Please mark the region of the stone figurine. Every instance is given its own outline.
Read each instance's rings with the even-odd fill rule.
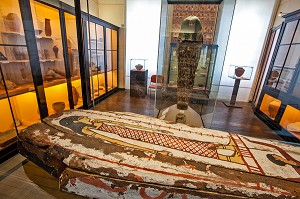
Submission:
[[[189,101],[190,95],[192,91],[194,84],[195,73],[197,68],[199,59],[200,59],[201,49],[203,41],[202,26],[198,17],[194,16],[189,16],[182,21],[181,27],[181,31],[178,38],[179,42],[178,53],[178,69],[177,92],[177,108],[181,110],[187,110]]]
[[[51,36],[52,34],[51,26],[50,21],[50,19],[45,18],[45,35],[47,36]]]

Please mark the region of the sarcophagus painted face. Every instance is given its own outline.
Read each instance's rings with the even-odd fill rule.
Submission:
[[[181,110],[187,110],[190,96],[190,94],[192,91],[194,83],[195,74],[200,56],[202,43],[203,43],[203,36],[201,31],[202,27],[199,18],[195,16],[189,16],[182,22],[181,27],[181,32],[179,35],[178,60],[178,65],[177,96],[177,108]]]

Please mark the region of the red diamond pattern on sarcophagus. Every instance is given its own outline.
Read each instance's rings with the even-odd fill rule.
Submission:
[[[181,138],[175,136],[146,131],[140,130],[135,130],[120,126],[113,126],[102,124],[97,130],[102,130],[108,132],[116,134],[122,137],[141,141],[157,145],[163,146],[168,148],[175,149],[186,152],[207,157],[214,158],[218,158],[217,152],[214,144],[210,143],[199,142],[192,140]]]

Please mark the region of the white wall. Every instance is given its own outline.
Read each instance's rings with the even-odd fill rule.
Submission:
[[[264,41],[272,15],[276,0],[237,0],[228,44],[221,80],[221,84],[218,96],[218,99],[228,100],[230,99],[234,83],[234,80],[228,77],[228,72],[230,65],[254,66],[253,74],[255,74]],[[251,80],[247,81],[248,80],[241,81],[239,92],[237,97],[237,101],[248,101],[250,92],[253,82],[254,77],[252,76]]]
[[[127,0],[126,5],[126,43],[126,77],[125,88],[129,89],[130,71],[130,59],[148,59],[146,62],[146,67],[148,70],[148,77],[156,73],[158,50],[159,36],[160,20],[161,0]]]
[[[99,6],[99,18],[100,18],[115,25],[119,27],[124,27],[125,25],[125,0],[98,0]]]
[[[285,13],[289,13],[297,10],[300,9],[300,0],[281,0],[277,13],[277,16],[274,23],[273,27],[276,27],[281,24],[284,20],[284,18],[283,18],[279,16],[278,17],[279,12]]]

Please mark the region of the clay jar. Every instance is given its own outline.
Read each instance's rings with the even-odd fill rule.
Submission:
[[[55,58],[58,58],[58,50],[59,50],[57,46],[54,46],[53,49],[54,55],[55,53]]]
[[[244,74],[245,70],[243,67],[237,67],[235,70],[235,75],[238,77],[240,77]]]
[[[50,19],[45,18],[45,35],[47,36],[51,36],[52,34],[51,26],[50,21]]]
[[[52,104],[52,107],[55,112],[58,113],[62,112],[65,108],[65,103],[63,102],[56,102]]]
[[[136,67],[135,68],[138,70],[142,70],[143,66],[144,65],[138,64],[134,66]]]
[[[275,99],[275,100],[269,103],[268,108],[269,113],[272,118],[276,118],[275,117],[280,107],[281,103],[280,101]]]
[[[17,14],[13,13],[9,13],[6,17],[7,22],[6,26],[8,26],[8,29],[15,32],[20,32],[21,22],[21,21]]]
[[[74,105],[77,105],[78,103],[79,94],[78,93],[75,87],[73,85],[72,88],[72,93]]]

